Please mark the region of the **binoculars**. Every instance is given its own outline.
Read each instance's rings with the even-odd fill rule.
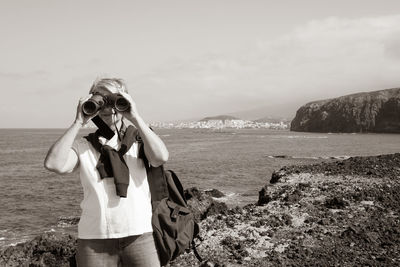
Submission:
[[[83,103],[82,107],[82,111],[86,116],[90,116],[94,114],[100,110],[106,107],[111,107],[118,111],[122,112],[127,110],[130,108],[130,104],[128,100],[127,100],[121,95],[117,93],[113,94],[112,94],[104,96],[99,94],[95,94],[89,99]]]

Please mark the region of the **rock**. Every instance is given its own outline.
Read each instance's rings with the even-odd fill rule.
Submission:
[[[184,193],[186,200],[189,200],[193,198],[202,199],[202,194],[198,188],[194,187],[190,188],[186,189],[185,188]]]
[[[229,237],[227,237],[221,241],[221,244],[227,248],[236,260],[240,260],[243,258],[248,256],[249,254],[246,249],[244,242],[238,239],[227,236]]]
[[[63,227],[68,226],[78,225],[80,218],[79,216],[63,216],[58,219],[57,226]]]
[[[285,167],[283,168],[278,171],[274,171],[272,174],[270,181],[271,184],[273,184],[279,181],[282,177],[286,176],[287,173]]]
[[[185,190],[185,196],[187,200],[187,203],[190,209],[193,213],[196,221],[198,222],[202,220],[207,210],[214,201],[211,197],[201,192],[195,187],[191,188],[189,188]]]
[[[210,190],[206,190],[205,193],[206,194],[212,197],[216,198],[220,198],[225,196],[225,194],[220,191],[216,189],[212,189]]]
[[[343,160],[328,161],[316,164],[303,165],[285,166],[278,171],[274,171],[271,178],[270,183],[274,184],[280,181],[282,178],[291,174],[308,173],[316,174],[321,173],[327,175],[340,175],[344,176],[349,175],[354,175],[367,176],[381,178],[386,177],[396,179],[400,174],[400,152],[395,154],[361,157],[353,157]]]
[[[291,121],[291,131],[315,132],[341,132],[345,133],[360,132],[400,133],[400,88],[395,88],[364,93],[358,93],[331,99],[311,102],[299,108],[294,119]]]
[[[209,215],[214,214],[227,213],[227,207],[225,203],[217,202],[209,195],[200,191],[197,187],[193,187],[185,190],[184,193],[189,207],[192,211],[194,215],[196,221],[200,221],[204,219]]]
[[[222,265],[220,265],[210,261],[204,261],[206,262],[202,262],[200,265],[200,267],[218,267]]]
[[[67,266],[74,266],[75,261],[74,257],[76,249],[76,238],[70,235],[61,233],[55,233],[45,233],[27,242],[8,247],[4,250],[0,252],[0,266],[6,266],[11,267],[16,266],[36,266],[41,267],[54,266],[58,266],[62,267]]]
[[[205,213],[203,213],[201,219],[204,219],[208,217],[208,216],[221,214],[226,215],[228,212],[228,208],[226,204],[222,202],[218,202],[214,201],[216,202],[212,202],[208,209],[207,209]]]
[[[258,203],[229,209],[222,203],[216,201],[210,196],[196,188],[189,188],[185,192],[190,208],[194,210],[200,226],[200,240],[196,240],[196,248],[205,261],[199,263],[192,252],[183,254],[170,263],[169,267],[212,266],[382,266],[400,266],[400,208],[400,154],[367,157],[356,157],[346,160],[299,166],[288,166],[275,173],[277,178],[273,185],[269,182],[261,189]],[[55,233],[46,233],[29,242],[5,249],[0,254],[0,266],[71,266],[77,240],[73,236]],[[374,170],[373,175],[365,170]]]
[[[259,206],[261,206],[268,203],[269,201],[270,203],[271,198],[268,194],[267,189],[268,188],[264,187],[259,191],[259,196],[257,204]]]
[[[200,234],[203,238],[197,249],[205,259],[224,266],[374,266],[400,266],[400,223],[399,219],[400,215],[400,154],[367,157],[356,157],[345,160],[331,161],[309,165],[284,167],[274,175],[273,184],[267,183],[260,191],[258,205],[252,204],[229,210],[225,214],[209,215],[200,222]],[[172,266],[199,266],[192,253],[180,256]]]
[[[301,198],[302,197],[301,195],[301,191],[299,189],[295,189],[294,191],[289,194],[286,195],[283,199],[283,200],[289,204],[293,204],[298,202]]]
[[[341,198],[333,197],[334,198],[330,198],[325,201],[325,206],[330,209],[343,209],[344,207],[349,205],[349,203]]]

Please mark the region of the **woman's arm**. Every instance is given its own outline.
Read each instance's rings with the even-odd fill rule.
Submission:
[[[138,116],[130,121],[136,126],[137,130],[138,129],[144,145],[144,151],[148,160],[152,166],[157,167],[167,162],[169,157],[169,153],[163,141],[159,138],[157,134],[152,131],[140,116]]]
[[[55,172],[59,174],[63,174],[71,172],[75,168],[78,163],[78,157],[74,150],[72,149],[72,145],[81,127],[80,123],[74,122],[60,138],[52,145],[47,154],[44,164],[45,168],[51,171]]]
[[[94,115],[89,117],[85,117],[82,112],[82,104],[87,99],[81,99],[78,105],[76,117],[74,122],[67,130],[50,148],[46,156],[44,163],[44,167],[49,170],[55,172],[59,174],[63,174],[67,173],[72,172],[78,163],[78,157],[76,153],[72,148],[72,145],[81,127],[87,123]]]
[[[164,143],[158,136],[158,135],[151,130],[138,113],[137,110],[136,105],[130,95],[125,93],[121,93],[130,103],[131,107],[129,111],[121,113],[130,121],[131,121],[138,130],[141,137],[143,141],[144,147],[144,151],[147,158],[152,166],[157,167],[163,164],[167,161],[169,157],[169,153]]]

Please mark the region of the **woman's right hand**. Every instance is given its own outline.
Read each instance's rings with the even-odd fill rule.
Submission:
[[[77,123],[81,126],[83,126],[87,124],[89,120],[96,116],[100,112],[96,112],[95,114],[88,116],[83,113],[82,109],[83,103],[87,101],[92,95],[90,95],[88,96],[80,99],[78,104],[77,109],[75,121],[75,123]]]

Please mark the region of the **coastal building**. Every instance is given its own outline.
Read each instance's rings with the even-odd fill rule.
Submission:
[[[149,125],[155,128],[162,128],[169,129],[173,128],[180,129],[222,129],[226,128],[241,129],[261,128],[268,129],[284,130],[289,128],[290,123],[281,121],[276,123],[264,122],[256,122],[248,120],[233,119],[231,120],[213,120],[199,121],[185,122],[173,123],[157,122],[153,122]]]

